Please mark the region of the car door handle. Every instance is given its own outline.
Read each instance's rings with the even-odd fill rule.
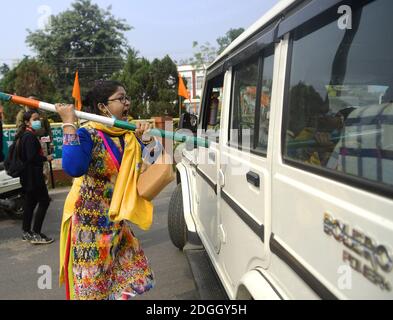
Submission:
[[[215,153],[209,153],[209,159],[213,161],[214,163],[216,161],[216,157]]]
[[[253,185],[258,188],[260,187],[260,176],[256,173],[251,171],[249,172],[248,172],[246,176],[247,178],[248,183],[252,184]]]

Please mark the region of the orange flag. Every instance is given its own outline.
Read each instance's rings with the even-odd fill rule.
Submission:
[[[190,96],[184,83],[183,80],[182,76],[179,73],[179,84],[178,95],[183,97],[187,99],[190,99]]]
[[[79,81],[79,77],[78,70],[75,75],[74,87],[73,88],[72,96],[75,100],[75,109],[79,111],[81,110],[82,106],[82,102],[80,88]]]

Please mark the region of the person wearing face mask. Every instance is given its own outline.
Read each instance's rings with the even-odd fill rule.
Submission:
[[[36,110],[32,108],[28,107],[21,107],[24,109],[21,109],[18,113],[16,117],[16,126],[18,130],[23,124],[23,116],[26,112],[31,111],[36,111],[39,115],[39,119],[41,123],[41,128],[37,131],[36,132],[36,136],[39,138],[45,137],[49,137],[51,141],[53,140],[53,136],[48,118],[46,114],[43,110]],[[35,95],[31,95],[27,98],[34,100],[39,100]]]
[[[150,129],[150,124],[140,124],[136,132],[111,127],[95,122],[87,122],[79,129],[76,124],[76,118],[73,105],[56,104],[56,108],[63,122],[63,170],[76,179],[65,203],[61,230],[60,251],[60,282],[65,284],[67,299],[78,300],[126,300],[149,291],[154,285],[154,276],[146,256],[132,230],[134,224],[143,230],[148,230],[152,224],[153,204],[137,194],[137,181],[142,169],[143,134]],[[131,104],[123,85],[114,81],[99,81],[88,93],[83,103],[83,111],[127,122]]]
[[[16,125],[17,131],[23,124],[23,117],[25,112],[32,111],[36,111],[39,115],[39,119],[41,123],[41,128],[35,132],[36,135],[40,141],[41,145],[43,151],[45,156],[51,154],[50,145],[53,141],[53,135],[49,121],[45,111],[41,110],[36,110],[32,108],[25,106],[19,111],[16,117]],[[49,179],[50,175],[50,167],[48,163],[44,163],[43,171],[46,183],[48,184]],[[31,95],[27,98],[34,100],[39,100],[35,95]],[[50,142],[46,142],[49,140],[46,138],[49,138]]]
[[[41,231],[50,201],[46,184],[43,172],[43,166],[44,162],[53,160],[53,156],[44,156],[39,139],[35,133],[42,128],[38,113],[35,111],[29,111],[24,113],[22,120],[24,120],[15,138],[16,140],[20,139],[20,157],[24,165],[24,169],[21,174],[20,180],[25,196],[23,223],[23,230],[22,241],[28,241],[33,244],[49,244],[55,240],[44,235]],[[38,206],[35,216],[35,221],[32,229],[31,226],[35,209]]]

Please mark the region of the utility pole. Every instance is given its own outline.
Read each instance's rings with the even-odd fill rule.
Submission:
[[[181,118],[182,112],[182,98],[183,97],[179,96],[179,120]]]

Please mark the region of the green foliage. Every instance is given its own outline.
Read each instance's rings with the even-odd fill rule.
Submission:
[[[123,57],[128,47],[124,32],[132,29],[123,20],[119,20],[112,15],[109,8],[105,10],[87,0],[77,0],[72,4],[72,8],[50,18],[52,23],[43,30],[30,31],[26,41],[38,54],[39,58],[51,66],[57,73],[56,84],[60,89],[61,93],[64,98],[70,97],[74,79],[75,71],[79,70],[80,81],[82,92],[86,90],[94,80],[110,78],[114,72],[121,70],[123,63]]]
[[[190,64],[197,68],[200,68],[208,65],[212,63],[225,49],[227,47],[242,33],[244,32],[244,28],[238,28],[234,29],[232,28],[222,37],[217,38],[218,49],[212,45],[208,42],[203,43],[205,44],[200,44],[196,41],[193,42],[194,53],[192,58],[180,61],[180,64]]]
[[[201,45],[196,41],[194,41],[193,44],[193,49],[195,50],[193,58],[191,58],[188,62],[197,68],[200,68],[205,66],[208,65],[214,61],[217,56],[217,49],[210,44],[209,42],[205,42],[205,43]]]
[[[131,115],[136,119],[149,118],[153,116],[170,115],[176,115],[177,105],[175,102],[177,99],[177,67],[168,55],[162,59],[156,59],[151,62],[144,58],[138,57],[138,52],[134,49],[129,49],[125,65],[122,71],[114,75],[114,79],[119,81],[124,84],[127,92],[131,97]]]
[[[37,54],[37,59],[26,58],[16,67],[11,70],[7,65],[0,66],[0,90],[25,96],[35,94],[42,100],[50,103],[61,102],[74,102],[71,94],[74,81],[75,71],[78,70],[82,96],[92,87],[94,80],[103,79],[114,79],[123,83],[132,100],[131,104],[132,116],[137,119],[165,115],[177,116],[178,110],[177,94],[178,82],[177,67],[169,56],[151,61],[139,56],[138,51],[128,46],[124,33],[132,29],[125,21],[115,18],[111,13],[111,8],[103,9],[89,0],[75,0],[72,4],[70,9],[51,17],[49,25],[42,30],[32,31],[28,30],[27,43]],[[6,104],[5,109],[6,122],[11,123],[15,122],[15,115],[20,109]],[[53,120],[58,121],[58,116],[54,114],[48,114]]]
[[[158,101],[170,103],[177,99],[177,84],[178,74],[177,67],[168,55],[161,60],[157,59],[152,62],[151,67],[152,92],[151,99],[153,101]]]
[[[54,75],[53,69],[49,66],[36,60],[37,59],[24,58],[15,69],[7,73],[4,79],[5,89],[8,92],[15,93],[18,95],[25,96],[36,95],[43,99],[52,100],[53,94],[54,92],[55,94]]]
[[[178,117],[179,115],[178,116],[177,104],[173,102],[158,101],[154,101],[151,103],[150,110],[150,116],[152,117],[163,116],[167,116]]]
[[[2,77],[6,75],[10,70],[9,66],[7,64],[3,63],[4,64],[0,66],[0,74]]]
[[[57,101],[59,97],[54,82],[54,72],[51,67],[39,61],[25,57],[19,64],[18,66],[6,73],[0,82],[0,89],[5,92],[26,97],[33,95],[37,96],[40,99],[49,103]],[[20,109],[21,108],[7,102],[4,106],[5,123],[15,123],[15,118]]]
[[[218,52],[217,53],[218,55],[222,53],[234,40],[244,32],[244,28],[240,28],[232,29],[232,28],[222,37],[220,37],[216,40],[219,46]]]

